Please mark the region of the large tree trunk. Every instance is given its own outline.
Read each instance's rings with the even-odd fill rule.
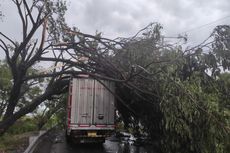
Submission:
[[[9,128],[10,127],[20,118],[25,115],[31,112],[36,109],[38,105],[39,105],[44,101],[48,99],[52,99],[52,95],[57,95],[62,94],[62,93],[67,91],[69,82],[69,80],[60,80],[53,82],[51,86],[51,84],[48,86],[43,94],[37,97],[28,105],[21,109],[17,112],[11,115],[6,118],[3,119],[0,123],[0,136],[6,132]]]
[[[21,109],[17,112],[12,115],[11,115],[8,117],[3,119],[0,123],[0,136],[4,134],[18,119],[27,114],[31,112],[35,109],[36,109],[37,106],[50,97],[50,92],[45,92],[45,93],[38,97],[33,100],[33,102],[29,105],[28,105]]]
[[[20,98],[20,95],[23,82],[23,78],[25,77],[26,71],[27,70],[23,64],[21,63],[17,65],[17,59],[13,59],[13,56],[11,62],[12,63],[8,63],[10,66],[11,71],[13,78],[13,85],[9,95],[8,104],[6,110],[6,112],[3,118],[3,120],[7,119],[9,116],[13,115],[16,106]],[[26,47],[25,45],[24,47]]]
[[[13,113],[18,102],[21,88],[21,83],[16,83],[14,84],[9,97],[8,102],[8,103],[5,115],[4,114],[3,120],[7,119],[9,116],[13,115]]]

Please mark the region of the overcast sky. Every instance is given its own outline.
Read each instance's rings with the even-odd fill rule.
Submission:
[[[188,32],[189,40],[194,43],[198,43],[207,37],[215,26],[219,24],[230,24],[230,0],[69,0],[68,3],[69,10],[67,14],[67,20],[69,24],[78,27],[82,31],[88,33],[94,33],[95,30],[102,31],[104,35],[108,37],[127,36],[133,35],[140,29],[152,22],[160,22],[163,26],[165,35],[170,36],[175,36],[180,33],[195,28],[197,29]],[[209,25],[202,28],[196,28],[200,26],[217,20],[229,16],[229,17]]]
[[[139,30],[147,25],[151,22],[158,22],[162,24],[164,28],[163,32],[167,36],[176,36],[180,33],[192,29],[194,29],[188,32],[189,40],[190,44],[197,44],[207,37],[215,26],[219,24],[230,24],[230,0],[67,0],[68,11],[66,15],[66,19],[70,26],[77,26],[82,32],[87,33],[94,34],[96,30],[103,32],[103,36],[112,38],[132,36]],[[15,7],[12,7],[12,2],[9,0],[0,0],[0,8],[6,16],[0,24],[0,31],[10,35],[14,39],[20,36],[19,29],[18,15]],[[220,21],[208,25],[201,28],[196,28],[206,24],[218,20]]]

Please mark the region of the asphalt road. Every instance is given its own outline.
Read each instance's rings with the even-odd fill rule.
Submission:
[[[154,149],[150,146],[140,147],[142,146],[136,146],[132,145],[127,142],[122,142],[110,140],[108,138],[104,144],[100,145],[73,145],[75,144],[70,145],[66,143],[65,138],[63,133],[57,137],[56,144],[55,142],[52,146],[51,153],[154,153],[153,150]]]

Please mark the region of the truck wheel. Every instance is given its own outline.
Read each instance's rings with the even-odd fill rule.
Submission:
[[[67,133],[67,129],[65,135],[67,144],[70,144],[71,142],[71,138]]]

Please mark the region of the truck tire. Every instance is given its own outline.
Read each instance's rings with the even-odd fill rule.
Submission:
[[[71,142],[71,135],[70,137],[67,133],[67,131],[66,129],[65,135],[67,144],[70,144]]]

